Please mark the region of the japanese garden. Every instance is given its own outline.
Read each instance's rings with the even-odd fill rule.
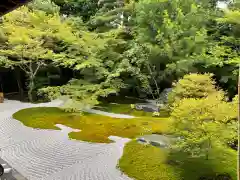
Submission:
[[[131,180],[237,180],[238,118],[238,82],[240,59],[240,5],[239,1],[195,0],[35,0],[1,17],[0,26],[0,106],[0,147],[3,151],[0,156],[27,179],[31,180],[44,179],[95,180]]]

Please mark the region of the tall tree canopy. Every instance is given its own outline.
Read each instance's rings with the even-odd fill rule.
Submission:
[[[218,8],[217,1],[207,0],[202,1],[190,0],[181,1],[177,0],[141,0],[137,1],[131,0],[92,0],[88,1],[84,0],[75,1],[71,0],[36,0],[26,6],[17,10],[4,17],[1,26],[1,61],[3,65],[24,67],[29,69],[31,61],[33,72],[40,69],[40,65],[71,69],[72,73],[69,79],[74,78],[67,84],[62,84],[65,94],[69,94],[75,100],[83,100],[75,92],[81,92],[81,97],[90,97],[95,103],[100,95],[108,96],[108,94],[125,92],[156,99],[164,88],[169,87],[176,80],[191,72],[212,73],[220,86],[232,97],[236,94],[236,87],[239,59],[239,7],[237,3],[229,3],[226,11]],[[62,87],[45,87],[44,91],[51,90]]]
[[[1,25],[1,31],[3,36],[5,37],[2,42],[2,48],[0,51],[2,57],[1,64],[7,67],[12,67],[17,66],[21,68],[26,74],[29,80],[28,87],[29,85],[29,89],[28,93],[30,101],[32,101],[32,92],[35,87],[34,83],[36,75],[41,68],[50,64],[54,62],[60,61],[63,59],[67,60],[67,53],[62,51],[60,46],[56,48],[55,43],[61,43],[66,45],[69,44],[74,44],[78,37],[74,34],[73,29],[69,26],[67,21],[63,23],[60,16],[56,14],[54,15],[48,14],[44,11],[36,10],[33,13],[28,7],[23,7],[5,16]]]

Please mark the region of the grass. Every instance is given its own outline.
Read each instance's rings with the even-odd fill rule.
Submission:
[[[108,138],[110,135],[129,138],[134,138],[137,136],[144,134],[159,133],[163,133],[167,132],[168,126],[168,118],[157,118],[145,117],[129,119],[122,119],[114,118],[93,114],[89,114],[81,115],[72,113],[68,113],[59,108],[53,107],[38,107],[36,108],[30,108],[21,110],[13,114],[14,118],[20,121],[25,125],[30,127],[44,129],[58,129],[54,124],[62,124],[72,128],[83,130],[80,132],[73,132],[69,133],[69,137],[73,139],[81,140],[91,142],[108,143],[112,142]]]
[[[198,180],[202,176],[215,175],[221,173],[226,173],[230,174],[233,180],[237,180],[237,155],[236,151],[229,149],[213,149],[210,155],[210,159],[206,160],[203,158],[189,158],[185,153],[171,154],[170,156],[169,150],[165,149],[161,149],[148,145],[141,145],[135,141],[131,141],[125,146],[123,155],[119,162],[119,167],[124,173],[133,178],[137,180]],[[177,160],[182,163],[173,165],[167,162],[172,159]]]
[[[152,117],[152,112],[146,112],[139,110],[132,110],[130,106],[130,104],[114,104],[108,103],[110,104],[101,104],[94,109],[96,109],[105,111],[110,112],[121,114],[125,114],[135,116],[137,117],[142,116]],[[160,110],[160,117],[169,117],[169,113],[168,112],[164,110]]]

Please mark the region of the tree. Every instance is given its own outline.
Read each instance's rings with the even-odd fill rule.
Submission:
[[[213,74],[198,74],[192,73],[194,74],[188,74],[184,76],[183,77],[183,78],[178,81],[172,91],[169,95],[168,99],[168,103],[171,104],[176,103],[181,100],[185,98],[194,98],[198,99],[201,98],[205,98],[210,95],[216,93],[217,91],[215,86],[216,84],[212,78]]]
[[[208,21],[210,11],[199,2],[193,0],[183,1],[153,1],[143,0],[133,4],[134,10],[131,14],[131,18],[133,23],[132,32],[133,36],[133,40],[129,42],[130,46],[129,50],[127,51],[129,59],[135,59],[134,61],[140,68],[140,74],[145,75],[145,86],[146,94],[150,95],[154,98],[158,98],[161,90],[165,87],[170,87],[173,81],[187,73],[192,72],[197,72],[197,68],[194,67],[195,62],[194,57],[197,55],[202,53],[206,47],[207,36],[206,25]]]
[[[151,51],[151,63],[155,63],[163,69],[167,75],[184,72],[188,72],[192,63],[194,63],[193,58],[195,54],[201,54],[206,45],[207,33],[205,28],[209,17],[208,18],[209,13],[208,9],[204,9],[201,4],[191,0],[185,1],[151,1],[145,0],[136,5],[136,18],[138,37],[142,43],[148,42],[152,47],[153,51]],[[164,73],[160,75],[163,76]]]
[[[172,99],[172,111],[170,119],[172,120],[172,132],[181,138],[172,147],[188,152],[193,156],[198,156],[205,155],[207,160],[209,157],[209,153],[213,146],[225,146],[233,142],[237,139],[238,130],[237,119],[237,106],[238,104],[236,98],[231,102],[226,102],[222,91],[217,91],[214,81],[211,78],[211,74],[189,74],[180,79],[173,90],[170,96]]]
[[[239,47],[239,29],[236,22],[223,20],[225,12],[216,6],[216,1],[196,1],[192,0],[182,1],[153,1],[143,0],[136,3],[135,27],[136,33],[134,38],[135,42],[138,46],[147,47],[148,51],[143,51],[145,59],[151,68],[152,73],[148,73],[151,77],[150,85],[156,97],[157,88],[156,84],[161,88],[162,86],[169,87],[172,82],[191,72],[194,73],[198,72],[203,73],[213,73],[219,85],[229,92],[229,97],[232,98],[236,92],[236,85],[238,72],[237,63],[239,55],[238,45]],[[134,44],[132,52],[139,49]],[[231,19],[237,20],[235,12]],[[233,10],[236,11],[236,6]]]
[[[55,4],[56,4],[60,7],[60,11],[62,15],[63,14],[70,16],[80,17],[84,22],[88,22],[91,16],[94,16],[98,9],[98,0],[53,0]]]
[[[52,14],[57,13],[60,11],[60,8],[50,0],[34,0],[34,1],[27,4],[27,7],[32,10],[40,10],[45,12],[48,13]]]
[[[233,52],[232,51],[233,56],[231,58],[228,63],[235,67],[235,72],[237,71],[239,72],[235,73],[235,77],[236,77],[238,73],[238,86],[240,87],[240,45],[240,18],[240,9],[239,2],[235,1],[233,1],[231,5],[230,3],[230,8],[229,12],[227,9],[225,12],[225,16],[222,18],[218,19],[219,22],[228,24],[231,28],[232,34],[228,37],[225,36],[223,39],[224,43],[228,43],[231,48]]]
[[[128,46],[126,42],[118,36],[121,35],[122,30],[117,30],[115,31],[111,31],[107,33],[99,35],[89,32],[85,32],[85,35],[82,35],[82,39],[86,44],[87,50],[84,58],[79,58],[74,53],[78,54],[79,50],[75,49],[77,51],[71,51],[72,59],[70,64],[64,60],[58,62],[62,66],[69,67],[75,70],[75,79],[73,79],[67,84],[60,87],[51,87],[42,89],[41,92],[51,98],[55,98],[56,93],[55,92],[59,90],[58,96],[67,96],[75,102],[78,102],[84,104],[88,104],[90,107],[98,103],[99,97],[105,97],[111,94],[117,94],[121,89],[128,88],[128,84],[126,81],[132,77],[137,77],[138,70],[132,66],[128,59],[125,59],[123,53]]]
[[[86,81],[79,79],[71,79],[66,85],[53,87],[48,87],[40,89],[39,93],[46,96],[47,98],[52,99],[58,98],[61,97],[66,97],[68,102],[64,105],[66,109],[70,109],[74,111],[80,111],[84,109],[90,108],[98,104],[99,104],[98,99],[100,97],[106,97],[110,94],[115,94],[119,91],[119,87],[121,83],[121,82],[117,81],[105,82],[99,83],[99,84]]]
[[[113,7],[113,5],[106,1],[102,1],[99,5],[99,11],[93,16],[89,22],[91,27],[91,22],[101,20],[97,27],[96,31],[88,32],[85,28],[81,33],[81,37],[86,44],[83,44],[90,48],[88,48],[84,58],[80,60],[71,52],[72,59],[70,62],[62,61],[60,65],[74,69],[76,76],[74,82],[82,86],[80,91],[83,92],[85,87],[85,92],[93,99],[99,99],[94,95],[102,93],[96,93],[87,89],[92,85],[97,85],[99,91],[102,91],[111,93],[117,93],[124,89],[151,89],[148,82],[148,78],[145,74],[141,72],[141,69],[148,66],[142,62],[137,60],[137,58],[133,58],[131,51],[129,51],[131,41],[133,37],[132,34],[132,27],[128,20],[125,22],[122,21],[124,26],[114,26],[111,22],[121,23],[121,18],[119,13],[122,12],[128,17],[133,13],[133,2],[128,2],[122,5],[123,1],[116,1],[118,8]],[[68,88],[68,92],[71,94],[76,90],[76,86],[73,88]],[[43,91],[45,92],[49,91],[55,92],[53,88],[48,88]],[[111,19],[111,21],[105,21],[102,18],[103,16]],[[73,86],[71,82],[69,82],[68,86]],[[81,100],[78,98],[72,98],[75,100]],[[74,54],[78,52],[77,48]],[[111,90],[107,92],[106,88]],[[134,88],[136,84],[138,88]],[[65,86],[61,86],[62,90]],[[122,19],[126,20],[126,18]]]
[[[77,90],[83,92],[97,100],[96,91],[88,88],[111,93],[118,93],[124,90],[137,92],[139,96],[143,95],[157,99],[164,88],[170,87],[173,81],[183,77],[190,72],[213,73],[218,83],[230,91],[235,88],[236,74],[236,68],[238,60],[238,27],[236,22],[237,6],[232,5],[228,14],[217,8],[215,0],[207,0],[201,1],[189,0],[181,1],[175,0],[171,1],[145,0],[136,1],[132,0],[92,0],[88,1],[84,0],[54,0],[54,4],[48,0],[35,0],[27,6],[28,12],[23,8],[15,11],[15,17],[6,16],[0,33],[2,62],[8,60],[8,65],[18,62],[22,58],[20,48],[24,53],[25,65],[32,61],[32,71],[39,69],[37,65],[51,63],[55,66],[70,68],[73,72],[73,80],[61,87],[74,94]],[[24,29],[15,34],[26,36],[28,38],[20,40],[10,31],[15,28]],[[74,100],[80,100],[74,96],[71,96]],[[43,57],[47,51],[48,57]],[[16,17],[20,16],[21,23]],[[32,50],[26,51],[30,46]],[[58,13],[60,7],[60,16]],[[26,68],[30,69],[28,64]],[[65,88],[72,86],[74,88]]]
[[[156,74],[158,70],[150,61],[151,57],[149,57],[150,52],[153,51],[153,48],[148,46],[147,44],[141,44],[140,42],[133,40],[130,44],[130,46],[128,50],[127,50],[125,54],[127,59],[131,62],[133,69],[134,72],[137,72],[134,84],[133,82],[131,83],[135,85],[135,87],[132,87],[136,89],[140,96],[142,92],[146,95],[144,96],[152,95],[150,96],[154,99],[158,99],[160,95],[160,88],[158,84],[158,80]]]
[[[28,96],[30,101],[33,101],[32,93],[35,87],[35,78],[40,68],[52,62],[57,62],[61,61],[65,56],[66,60],[67,58],[66,54],[61,51],[61,49],[56,50],[56,47],[50,45],[50,42],[61,42],[67,44],[71,44],[77,40],[77,36],[73,33],[73,29],[68,25],[68,22],[62,22],[61,18],[57,15],[49,15],[42,11],[30,11],[27,7],[23,7],[9,14],[4,17],[3,22],[1,26],[2,30],[7,38],[3,46],[5,47],[0,50],[0,55],[6,58],[1,59],[1,64],[12,67],[17,66],[21,68],[26,74],[29,80],[28,87]]]
[[[46,65],[46,59],[48,59],[52,57],[53,56],[52,52],[48,50],[41,47],[42,43],[36,38],[30,39],[30,38],[23,35],[24,31],[21,31],[21,35],[19,36],[9,37],[8,46],[11,46],[11,50],[1,50],[1,54],[8,57],[8,59],[3,63],[13,66],[17,66],[21,68],[27,75],[29,79],[28,92],[28,96],[30,101],[33,102],[33,100],[32,93],[35,87],[34,82],[36,75],[41,67],[45,65]],[[14,60],[14,58],[17,58],[17,61]],[[29,60],[28,57],[32,57]]]
[[[173,131],[177,136],[182,137],[172,148],[177,148],[183,151],[189,152],[191,156],[202,156],[204,155],[207,160],[209,157],[209,153],[214,146],[225,146],[230,139],[237,139],[237,103],[225,102],[221,100],[223,98],[221,94],[216,93],[209,96],[205,98],[199,99],[190,98],[182,99],[178,105],[174,108],[171,115],[172,125]]]
[[[237,5],[238,4],[234,1],[229,5],[228,9],[219,10],[215,11],[216,13],[212,15],[211,20],[209,22],[207,27],[208,31],[208,42],[209,46],[206,48],[204,53],[194,59],[199,63],[196,63],[196,68],[201,72],[209,72],[214,73],[219,85],[225,90],[227,90],[230,98],[231,98],[236,94],[237,90],[236,86],[238,77],[238,67],[240,62],[239,55],[239,46],[240,42],[239,35],[240,33],[239,28],[240,28],[238,19],[239,15],[239,11]]]
[[[89,27],[90,25],[91,29],[95,30],[98,32],[105,32],[110,30],[113,29],[122,27],[127,26],[128,22],[130,21],[131,9],[133,2],[129,1],[119,0],[99,0],[98,3],[98,10],[94,16],[92,16],[89,22]]]

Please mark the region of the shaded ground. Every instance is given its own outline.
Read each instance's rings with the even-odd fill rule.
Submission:
[[[167,131],[168,125],[168,120],[163,118],[140,117],[128,119],[124,118],[114,118],[100,115],[92,114],[79,115],[77,114],[64,112],[64,111],[58,108],[52,107],[42,107],[40,108],[33,108],[23,109],[17,112],[13,116],[14,118],[22,122],[24,125],[35,128],[48,129],[60,129],[55,126],[57,124],[62,124],[72,128],[82,130],[79,132],[71,132],[69,135],[70,138],[80,140],[92,142],[97,142],[106,143],[113,142],[107,137],[112,136],[116,136],[128,138],[133,138],[144,134],[159,133],[163,133]]]
[[[186,154],[182,153],[178,153],[170,154],[168,149],[162,149],[149,145],[142,145],[135,141],[132,141],[125,146],[123,155],[119,161],[119,166],[122,171],[131,177],[137,180],[198,180],[202,176],[210,176],[220,174],[227,173],[231,176],[233,180],[237,180],[237,160],[236,151],[229,149],[213,149],[210,154],[210,159],[206,161],[203,157],[199,158],[190,158]]]

